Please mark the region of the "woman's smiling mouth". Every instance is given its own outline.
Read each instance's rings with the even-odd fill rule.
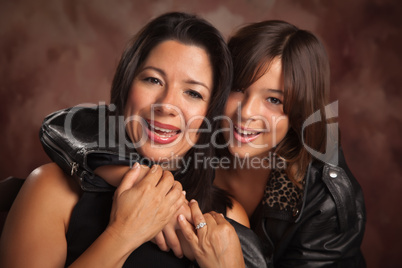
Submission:
[[[167,144],[171,143],[176,140],[181,132],[181,130],[180,129],[176,127],[171,125],[165,124],[155,121],[146,120],[147,124],[147,126],[146,131],[150,140],[156,143],[163,144]]]

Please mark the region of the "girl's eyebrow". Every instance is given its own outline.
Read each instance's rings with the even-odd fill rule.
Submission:
[[[272,89],[269,88],[265,90],[273,93],[276,93],[282,95],[284,95],[283,90],[277,89]]]

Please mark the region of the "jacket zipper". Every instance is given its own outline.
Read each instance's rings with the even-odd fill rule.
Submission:
[[[78,171],[79,165],[77,162],[72,161],[71,157],[66,153],[48,136],[46,132],[43,133],[46,134],[42,136],[42,137],[47,144],[49,145],[52,150],[54,150],[61,155],[66,164],[67,163],[69,167],[71,167],[70,175],[72,176],[73,175]]]

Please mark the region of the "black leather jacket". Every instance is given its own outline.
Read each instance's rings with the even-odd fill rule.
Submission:
[[[366,267],[365,261],[361,252],[360,248],[364,233],[366,220],[365,204],[361,187],[351,173],[346,164],[342,151],[339,150],[339,166],[331,166],[317,161],[309,165],[307,173],[303,199],[292,212],[276,210],[268,206],[261,207],[260,216],[255,231],[264,241],[267,253],[271,261],[270,267],[306,267],[310,268],[319,267]]]

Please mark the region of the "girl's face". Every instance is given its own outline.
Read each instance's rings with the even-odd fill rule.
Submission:
[[[172,39],[161,43],[152,50],[132,83],[125,109],[125,118],[129,121],[126,126],[127,132],[132,141],[140,154],[154,161],[165,161],[182,156],[192,147],[197,140],[197,132],[206,114],[213,86],[213,70],[207,52],[203,49],[196,46],[183,44]]]
[[[283,79],[281,59],[275,58],[271,63],[269,68],[264,75],[246,89],[242,90],[233,90],[230,95],[226,106],[225,113],[231,120],[223,120],[223,128],[231,131],[223,131],[226,141],[229,141],[229,149],[232,155],[242,158],[247,157],[266,157],[268,152],[280,142],[285,136],[289,127],[289,123],[288,116],[284,114],[283,109]]]

